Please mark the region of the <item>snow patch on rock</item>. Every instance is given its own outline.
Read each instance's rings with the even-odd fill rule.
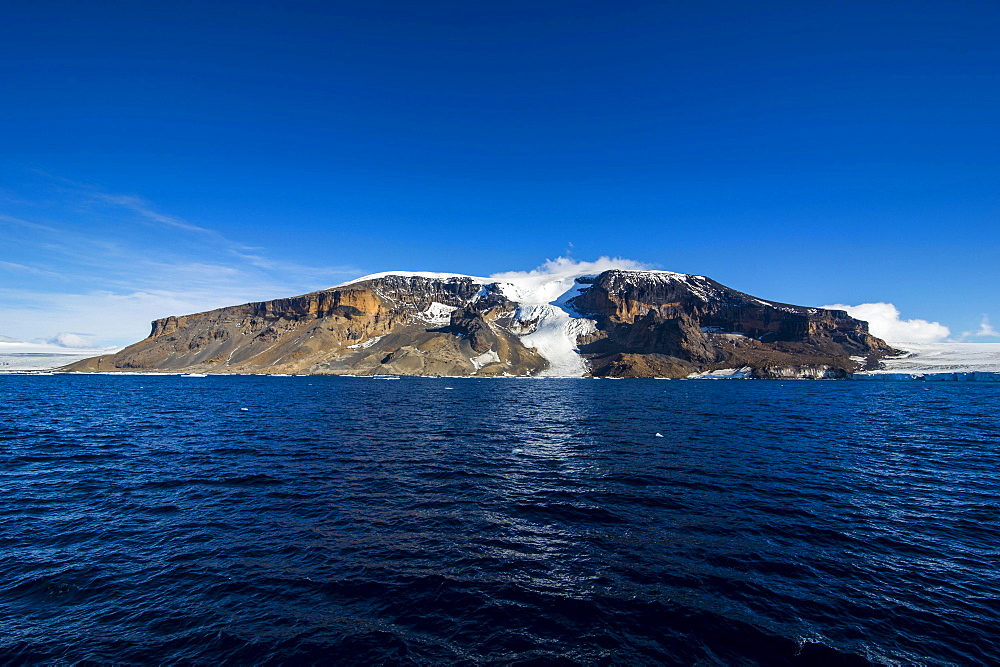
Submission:
[[[437,302],[432,302],[426,309],[417,315],[418,318],[429,324],[437,326],[447,326],[450,322],[451,315],[457,308],[457,307]]]
[[[378,343],[384,336],[378,336],[359,343],[347,346],[349,350],[350,349],[366,349],[371,347]]]
[[[487,278],[476,277],[463,274],[417,271],[388,271],[367,275],[341,283],[329,289],[342,287],[366,281],[384,278],[389,276],[412,277],[417,277],[447,281],[453,279],[470,279],[474,282],[481,284],[488,284],[493,281]]]
[[[488,351],[475,357],[470,358],[470,360],[477,371],[487,365],[500,362],[500,358],[496,351],[492,350],[488,350]]]

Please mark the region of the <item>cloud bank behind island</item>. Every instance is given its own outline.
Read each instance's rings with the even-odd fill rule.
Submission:
[[[934,343],[944,341],[952,334],[948,327],[938,322],[932,322],[921,319],[902,319],[901,314],[897,307],[890,303],[879,302],[877,303],[864,303],[856,305],[835,304],[822,306],[826,309],[844,310],[851,316],[868,322],[871,334],[892,344],[913,343]]]

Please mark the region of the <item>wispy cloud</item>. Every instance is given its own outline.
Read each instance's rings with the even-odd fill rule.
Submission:
[[[962,337],[963,339],[970,338],[1000,337],[1000,333],[990,322],[988,315],[983,314],[979,328],[975,330],[963,332]]]
[[[61,332],[43,342],[65,348],[86,349],[98,349],[89,339],[91,334],[81,334],[73,332]]]
[[[93,196],[109,204],[115,205],[137,213],[141,217],[150,221],[185,231],[203,234],[221,238],[223,237],[215,231],[195,225],[176,217],[160,213],[152,209],[148,202],[137,196],[109,194],[95,191]]]
[[[288,296],[327,287],[361,272],[352,266],[312,266],[269,255],[266,249],[249,247],[209,227],[166,213],[140,196],[107,192],[96,186],[42,174],[43,182],[33,184],[36,199],[32,206],[13,211],[15,197],[0,199],[0,207],[10,207],[0,214],[0,333],[24,340],[53,338],[58,332],[71,332],[98,345],[132,343],[148,334],[150,319],[201,311],[248,301]]]
[[[9,262],[0,260],[0,268],[19,272],[23,272],[35,275],[44,276],[51,276],[53,277],[61,275],[55,272],[35,267],[13,262]]]

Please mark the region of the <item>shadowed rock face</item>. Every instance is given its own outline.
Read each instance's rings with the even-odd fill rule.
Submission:
[[[520,339],[537,328],[537,320],[520,319],[519,304],[507,297],[502,284],[465,277],[439,278],[387,275],[291,298],[244,304],[202,313],[155,320],[149,337],[115,354],[84,360],[66,368],[81,371],[160,371],[254,373],[454,375],[534,375],[547,369],[548,361]],[[749,366],[756,377],[837,377],[858,369],[860,357],[872,364],[893,349],[867,332],[867,324],[842,312],[772,303],[738,292],[704,277],[663,272],[611,271],[578,281],[586,285],[566,308],[597,323],[575,341],[594,375],[626,377],[685,377],[693,372]]]
[[[750,366],[758,377],[774,377],[778,367],[814,367],[823,369],[803,376],[832,377],[852,372],[862,365],[850,357],[864,358],[866,363],[876,363],[879,357],[894,351],[885,342],[868,334],[867,323],[850,317],[843,311],[801,307],[765,301],[732,289],[705,277],[666,273],[608,271],[596,277],[590,287],[569,302],[579,313],[595,318],[598,331],[580,344],[580,352],[590,361],[592,374],[615,376],[663,376],[682,377],[694,372]]]

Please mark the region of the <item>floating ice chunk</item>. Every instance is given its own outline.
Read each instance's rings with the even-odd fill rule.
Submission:
[[[960,371],[958,372],[907,373],[875,372],[868,372],[856,373],[851,376],[852,380],[875,381],[914,381],[937,382],[1000,382],[1000,372],[980,371]]]

